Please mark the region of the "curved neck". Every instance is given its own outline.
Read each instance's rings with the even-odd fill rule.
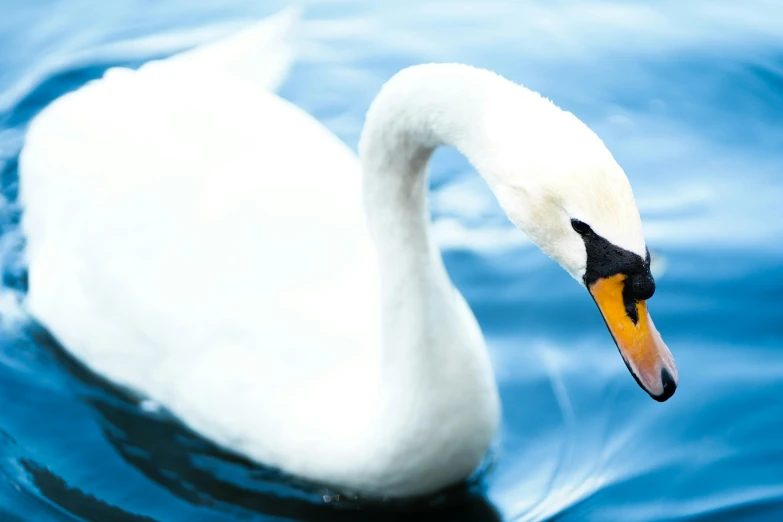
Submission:
[[[369,225],[382,261],[391,257],[397,259],[404,254],[411,257],[432,255],[434,251],[429,237],[426,168],[434,149],[442,145],[455,147],[476,166],[485,156],[488,133],[481,123],[493,110],[498,100],[507,99],[509,88],[517,88],[514,84],[490,72],[456,64],[431,64],[409,68],[395,75],[382,89],[369,109],[359,146],[364,176],[364,196]]]
[[[363,172],[363,186],[368,225],[375,244],[379,262],[383,332],[382,347],[382,386],[395,393],[392,400],[403,401],[414,393],[423,398],[434,387],[440,386],[469,410],[473,401],[476,412],[482,408],[490,410],[494,395],[494,384],[488,356],[474,318],[448,277],[438,249],[430,237],[426,171],[432,152],[440,145],[454,146],[477,167],[485,160],[486,140],[492,138],[481,123],[496,100],[509,97],[504,91],[517,86],[493,73],[465,66],[448,64],[411,67],[397,74],[383,88],[369,109],[359,146]]]
[[[450,280],[429,231],[426,167],[434,149],[441,145],[453,145],[477,165],[482,150],[480,120],[486,109],[483,105],[508,83],[491,73],[457,65],[425,65],[402,70],[385,85],[369,109],[359,146],[367,220],[378,256],[381,304],[381,346],[376,429],[381,429],[384,436],[369,439],[399,442],[382,449],[390,464],[400,459],[427,464],[451,475],[438,478],[446,483],[468,475],[478,465],[495,433],[499,417],[499,401],[489,356],[474,316]],[[430,460],[444,454],[455,455],[448,467]]]

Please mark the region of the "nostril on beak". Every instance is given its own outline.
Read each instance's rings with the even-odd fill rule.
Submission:
[[[663,390],[661,394],[657,396],[652,396],[655,400],[659,402],[663,402],[669,399],[676,391],[677,385],[674,379],[669,371],[664,367],[661,371],[661,379]]]

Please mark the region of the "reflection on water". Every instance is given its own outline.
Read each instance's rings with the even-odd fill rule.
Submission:
[[[36,348],[44,350],[80,385],[80,397],[93,408],[105,438],[123,460],[147,478],[188,503],[239,515],[249,512],[301,521],[426,520],[440,519],[460,522],[500,520],[500,516],[484,496],[480,482],[461,484],[432,498],[406,502],[371,502],[345,496],[315,485],[306,484],[227,452],[204,440],[164,413],[144,410],[137,397],[110,385],[75,361],[41,327],[31,326],[27,330]],[[146,521],[153,519],[124,511],[70,485],[43,464],[24,458],[19,460],[42,495],[70,513],[91,520]]]
[[[432,173],[432,208],[447,267],[475,311],[488,340],[504,405],[504,423],[493,468],[483,479],[415,504],[366,504],[302,483],[219,450],[162,413],[139,406],[138,398],[108,385],[73,361],[39,328],[24,321],[10,294],[0,296],[0,517],[6,520],[339,520],[557,520],[644,521],[783,520],[783,222],[777,210],[783,194],[783,7],[763,0],[717,4],[708,0],[645,2],[451,2],[432,0],[415,3],[306,1],[299,60],[282,92],[354,147],[367,105],[383,81],[403,66],[426,61],[462,61],[493,69],[542,92],[583,119],[600,134],[629,175],[643,216],[649,244],[663,262],[651,313],[677,359],[681,378],[677,395],[664,405],[650,401],[629,377],[588,295],[509,226],[487,189],[462,158],[449,150],[436,153]],[[16,205],[17,159],[27,122],[47,103],[117,65],[135,66],[211,38],[275,11],[282,2],[258,4],[244,0],[167,2],[73,0],[67,3],[10,1],[0,6],[0,187],[4,199],[0,220],[3,285],[23,295],[26,285]]]

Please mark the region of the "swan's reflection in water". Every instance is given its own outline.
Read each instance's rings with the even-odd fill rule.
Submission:
[[[406,502],[372,502],[351,498],[286,477],[277,471],[261,466],[221,449],[198,436],[168,415],[142,410],[137,397],[111,385],[69,356],[42,327],[31,327],[30,332],[36,345],[47,350],[65,370],[84,386],[83,398],[98,414],[106,439],[123,459],[149,479],[190,504],[245,519],[254,514],[300,521],[420,521],[445,520],[459,522],[500,521],[500,515],[482,494],[480,482],[460,484],[432,498]],[[69,486],[63,479],[31,461],[24,461],[24,465],[37,487],[48,499],[74,515],[91,520],[146,521],[153,519],[128,513]]]
[[[118,522],[155,522],[152,518],[131,513],[106,503],[95,497],[70,486],[64,479],[51,472],[48,468],[28,459],[22,459],[21,464],[30,476],[38,491],[50,501],[69,513],[83,519]]]

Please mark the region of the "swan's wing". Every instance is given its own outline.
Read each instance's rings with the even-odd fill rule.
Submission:
[[[191,367],[216,358],[227,365],[217,382],[257,379],[257,367],[267,368],[264,387],[287,389],[284,379],[295,373],[301,382],[315,382],[325,364],[348,368],[354,355],[367,360],[377,339],[376,280],[363,218],[359,168],[354,154],[332,134],[299,108],[248,83],[218,76],[193,83],[191,75],[169,74],[163,61],[158,68],[112,74],[56,101],[32,122],[20,160],[21,194],[31,279],[27,304],[35,316],[88,365],[121,384],[150,392],[157,386],[173,387]],[[220,354],[228,342],[239,352],[247,349],[256,363]],[[161,387],[156,398],[175,392]],[[289,393],[297,393],[304,388],[298,383]]]
[[[32,121],[20,159],[20,190],[29,274],[28,308],[80,361],[108,378],[157,399],[194,428],[219,442],[274,465],[280,452],[299,456],[297,449],[313,447],[312,438],[352,442],[345,434],[362,432],[350,423],[362,422],[378,364],[380,320],[376,263],[364,222],[359,165],[353,152],[304,111],[255,85],[259,80],[269,87],[276,81],[271,65],[255,82],[232,74],[244,73],[252,56],[250,41],[257,35],[250,30],[239,37],[134,70],[117,70],[55,101]],[[247,46],[242,61],[222,63],[223,57]],[[331,427],[341,433],[323,435]]]
[[[215,75],[230,76],[243,80],[257,87],[273,92],[277,90],[286,77],[293,61],[294,53],[292,38],[295,26],[299,19],[299,9],[289,8],[250,26],[239,32],[221,40],[183,52],[165,60],[166,68],[183,67],[191,74],[211,76]]]

